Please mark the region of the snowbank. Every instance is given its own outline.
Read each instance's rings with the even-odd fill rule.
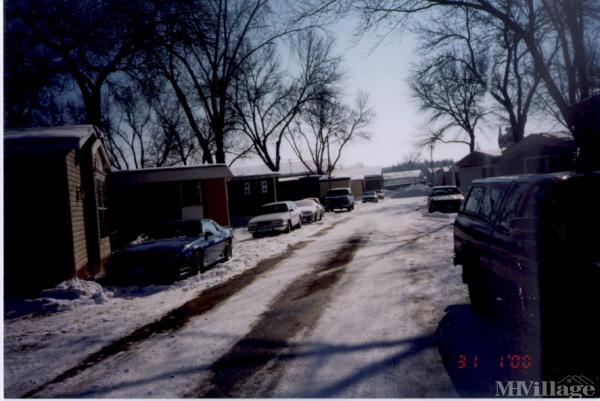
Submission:
[[[78,279],[72,279],[63,282],[52,288],[41,291],[38,298],[33,299],[11,298],[5,300],[5,319],[10,319],[26,315],[36,315],[70,310],[85,305],[104,304],[113,296],[113,292],[105,290],[98,282]]]

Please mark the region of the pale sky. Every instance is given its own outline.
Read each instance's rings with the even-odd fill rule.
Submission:
[[[398,32],[381,41],[373,34],[367,34],[358,41],[354,36],[356,29],[356,21],[350,18],[345,18],[329,28],[336,38],[338,54],[342,55],[344,59],[343,67],[346,73],[345,87],[349,97],[347,102],[352,103],[352,95],[359,89],[369,92],[370,104],[376,115],[371,127],[372,137],[370,141],[352,143],[344,151],[340,167],[346,168],[361,163],[365,166],[379,166],[383,167],[402,162],[404,157],[415,151],[415,143],[426,122],[426,115],[418,109],[415,101],[410,96],[407,80],[412,64],[418,61],[417,42],[409,32]],[[477,148],[483,150],[498,150],[497,137],[499,127],[496,122],[492,122],[481,130],[476,139]],[[433,159],[451,158],[457,161],[469,153],[469,147],[464,144],[438,144],[434,150]],[[525,132],[539,132],[545,129],[560,129],[552,125],[541,124],[530,119]],[[293,153],[284,147],[282,161],[295,160]],[[254,159],[242,161],[239,165],[252,165],[261,164],[260,160]],[[429,160],[429,150],[420,156]]]
[[[401,162],[403,158],[415,150],[415,143],[426,122],[426,115],[418,109],[415,101],[411,98],[407,82],[411,65],[418,61],[417,42],[409,32],[400,32],[389,35],[377,46],[378,39],[372,34],[367,34],[357,44],[352,35],[355,30],[355,22],[349,19],[337,23],[334,29],[340,51],[344,56],[349,86],[366,90],[370,93],[371,106],[377,114],[371,129],[373,136],[370,142],[353,144],[344,154],[343,159],[344,166],[359,162],[367,166],[375,165],[386,166]],[[439,144],[434,150],[434,159],[451,158],[458,160],[469,152],[468,146],[463,144]],[[481,149],[497,149],[497,127],[488,135],[483,135],[476,140]],[[429,151],[422,154],[429,160]]]

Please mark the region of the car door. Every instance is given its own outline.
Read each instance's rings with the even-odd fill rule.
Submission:
[[[474,252],[479,262],[483,267],[487,266],[489,259],[489,241],[491,233],[491,228],[484,210],[486,207],[483,203],[486,189],[485,185],[480,184],[470,188],[464,207],[455,223],[455,229],[458,238],[461,238],[462,244],[469,246],[470,252]],[[471,254],[465,257],[471,257],[474,255]]]
[[[296,205],[295,202],[288,202],[288,206],[290,215],[290,219],[292,223],[293,227],[299,224],[300,218],[300,214],[299,210]]]
[[[214,225],[210,220],[202,220],[203,230],[203,234],[206,242],[204,254],[206,264],[211,264],[217,261],[221,253],[219,249],[220,243],[218,233],[218,231]]]
[[[532,302],[539,298],[538,278],[538,267],[537,200],[538,192],[535,187],[524,183],[517,183],[509,188],[508,193],[497,222],[492,239],[492,267],[494,274],[513,286],[524,295],[524,302],[528,300]]]

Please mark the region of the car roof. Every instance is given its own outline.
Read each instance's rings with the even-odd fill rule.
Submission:
[[[583,177],[587,176],[600,177],[600,171],[585,173],[570,171],[561,172],[542,174],[526,174],[511,176],[503,176],[472,180],[471,185],[477,184],[484,185],[495,183],[527,182],[533,182],[556,181],[560,180],[562,181],[571,179],[577,177]]]
[[[268,206],[275,205],[286,204],[286,205],[290,203],[291,202],[293,201],[278,201],[280,202],[276,202],[268,203],[261,206]]]

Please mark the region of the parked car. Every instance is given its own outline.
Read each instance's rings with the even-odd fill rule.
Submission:
[[[316,197],[312,197],[308,198],[304,198],[307,199],[312,200],[316,203],[318,208],[320,212],[321,220],[324,215],[325,211],[325,209],[321,203],[321,201]]]
[[[303,223],[308,223],[320,220],[323,218],[324,210],[321,205],[316,203],[313,199],[303,199],[295,202],[298,207],[300,211],[301,218]]]
[[[379,200],[380,198],[381,200],[385,199],[385,192],[382,190],[377,190],[375,191]]]
[[[184,220],[161,223],[151,228],[130,245],[112,254],[108,261],[106,269],[107,279],[118,282],[152,283],[176,280],[186,276],[194,275],[220,261],[227,261],[232,255],[232,245],[233,237],[231,229],[223,227],[211,219],[199,219],[195,220]]]
[[[362,203],[372,202],[373,203],[377,203],[379,199],[378,194],[374,191],[368,191],[364,193],[362,197]]]
[[[295,202],[287,201],[276,202],[263,205],[260,209],[259,214],[251,219],[248,224],[248,230],[254,237],[258,237],[260,234],[274,232],[289,232],[295,227],[300,228],[302,224],[299,210]]]
[[[448,212],[458,212],[462,204],[464,197],[460,190],[454,186],[436,186],[438,187],[433,187],[428,197],[428,210],[430,213],[435,211]]]
[[[324,198],[325,210],[328,211],[332,211],[336,209],[345,209],[349,211],[354,210],[354,196],[353,196],[350,188],[338,188],[329,190]]]
[[[600,287],[600,251],[598,231],[600,226],[600,172],[583,174],[565,173],[493,178],[473,181],[463,206],[454,223],[454,264],[462,265],[463,281],[467,284],[473,309],[483,314],[496,314],[498,306],[502,312],[505,307],[523,314],[530,321],[537,325],[544,316],[550,321],[577,313],[582,320],[588,314],[597,313],[597,307],[600,303],[597,294]]]

